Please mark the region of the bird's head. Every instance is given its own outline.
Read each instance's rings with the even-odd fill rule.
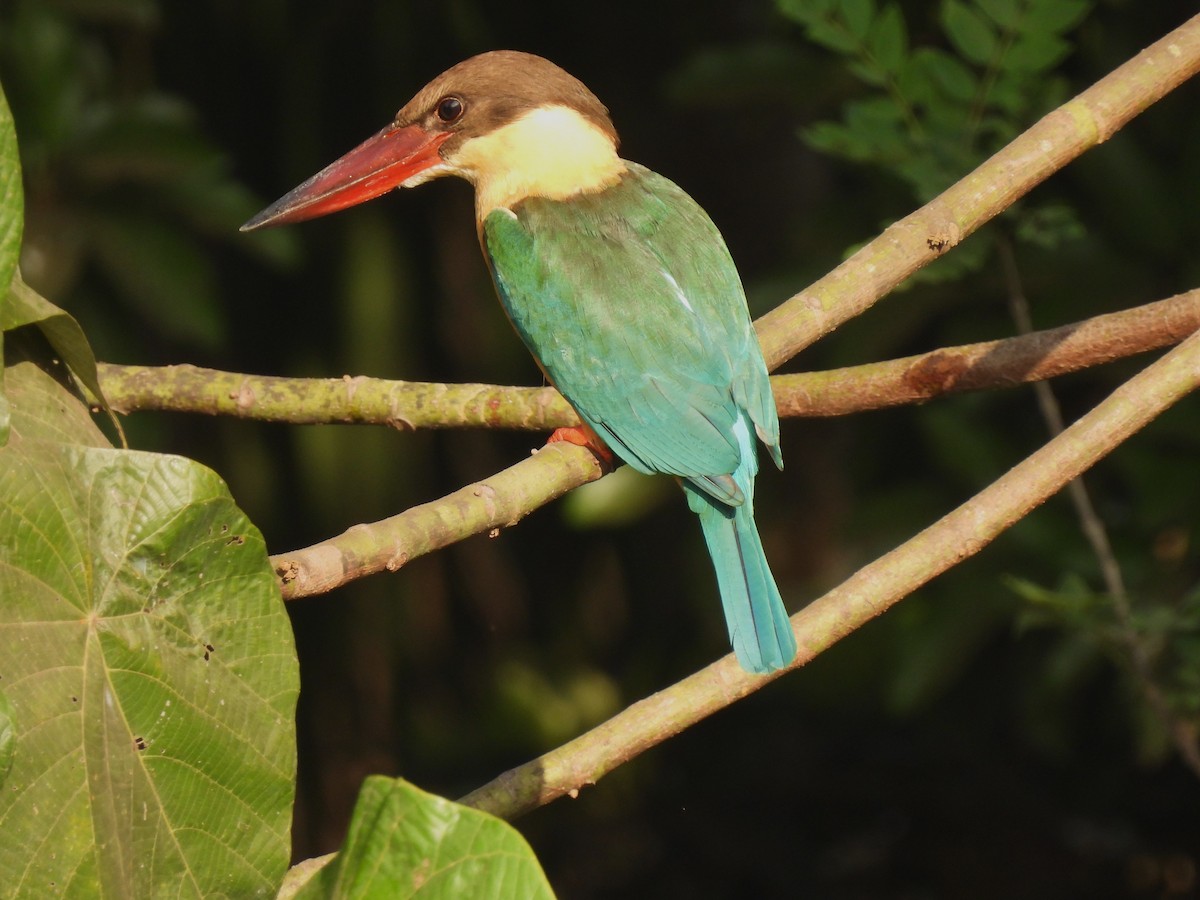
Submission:
[[[384,194],[395,187],[411,187],[444,175],[462,176],[475,186],[479,218],[494,208],[510,205],[527,196],[565,197],[610,185],[625,169],[616,152],[618,140],[606,108],[581,82],[544,58],[516,51],[493,51],[470,58],[439,75],[408,102],[389,125],[248,221],[241,230],[297,222],[331,213]]]

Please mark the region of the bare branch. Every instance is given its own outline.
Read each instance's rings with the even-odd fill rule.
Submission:
[[[156,367],[99,364],[101,384],[114,409],[124,413],[149,410],[201,413],[296,424],[378,424],[401,428],[488,427],[547,431],[579,422],[573,410],[554,389],[395,381],[349,376],[339,379],[286,378],[229,373],[187,365]],[[832,370],[772,376],[772,385],[781,416],[833,416],[922,401],[947,393],[1005,387],[1049,378],[1177,343],[1200,327],[1200,290],[1193,290],[1158,302],[1019,337],[948,348],[906,358]]]
[[[414,558],[448,546],[471,535],[515,525],[523,516],[578,486],[597,479],[604,473],[601,464],[589,450],[564,442],[544,446],[538,453],[480,482],[463,487],[441,499],[415,507],[380,522],[355,525],[342,534],[301,550],[270,557],[286,600],[325,592],[352,580],[386,570],[395,571]]]
[[[1049,378],[1179,342],[1200,328],[1200,290],[1194,290],[1160,301],[1057,328],[1006,339],[942,349],[911,357],[827,371],[772,376],[772,384],[781,416],[830,416],[924,401],[942,394],[1010,386]]]
[[[791,618],[800,649],[796,660],[786,671],[800,667],[836,642],[943,572],[984,548],[987,544],[1200,384],[1200,336],[1199,332],[1120,387],[1102,403],[980,493],[897,548],[867,566]],[[783,671],[767,676],[748,675],[731,654],[665,690],[632,705],[603,724],[543,756],[507,772],[463,798],[460,802],[511,819],[594,782],[620,765],[779,677]]]

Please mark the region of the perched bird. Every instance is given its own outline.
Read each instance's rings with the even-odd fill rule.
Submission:
[[[568,399],[585,425],[557,431],[551,440],[568,440],[611,452],[640,472],[674,474],[683,485],[690,508],[698,515],[715,568],[732,645],[743,668],[753,673],[770,673],[794,659],[796,643],[753,518],[753,487],[757,471],[756,436],[781,468],[777,415],[767,372],[735,266],[717,228],[702,208],[670,180],[618,156],[616,133],[605,106],[579,81],[544,58],[515,51],[493,51],[470,58],[435,78],[398,112],[391,124],[251,219],[242,230],[306,220],[442,176],[454,174],[474,184],[478,235],[502,305],[547,378]]]

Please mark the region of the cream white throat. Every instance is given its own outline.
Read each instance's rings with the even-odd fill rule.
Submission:
[[[577,194],[601,190],[615,183],[626,170],[611,138],[582,115],[566,106],[555,105],[536,108],[489,133],[467,141],[444,163],[444,173],[459,175],[475,186],[477,219],[481,222],[492,209],[509,208],[522,199],[530,196],[564,199]]]

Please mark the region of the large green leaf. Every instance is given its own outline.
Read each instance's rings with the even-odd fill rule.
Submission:
[[[20,167],[14,123],[2,87],[0,87],[0,319],[5,315],[9,284],[15,274],[23,227],[23,198]],[[3,380],[4,359],[3,352],[3,334],[0,332],[0,447],[6,442],[9,428],[10,411]]]
[[[8,334],[6,386],[12,407],[12,429],[27,439],[47,440],[96,447],[111,448],[111,444],[97,426],[88,409],[73,391],[66,386],[69,378],[64,366],[40,359],[47,352],[44,344],[37,341],[35,332],[17,332]]]
[[[295,896],[300,900],[364,898],[438,900],[506,898],[553,898],[553,893],[531,849],[518,832],[503,821],[488,814],[424,792],[403,780],[374,776],[365,781],[355,809],[345,847],[334,860],[316,873]]]
[[[18,270],[12,277],[7,306],[0,310],[0,333],[31,324],[36,325],[61,359],[107,411],[109,407],[99,383],[97,365],[93,351],[81,327],[73,317],[44,298],[25,284]]]
[[[11,370],[15,402],[35,401],[37,415],[15,414],[10,446],[0,451],[0,685],[10,709],[7,750],[12,762],[0,798],[0,896],[216,897],[270,896],[288,863],[295,757],[293,714],[298,679],[291,633],[259,533],[237,508],[217,475],[188,459],[63,442],[82,422],[46,411],[71,405],[67,392],[47,402],[55,383],[29,362]]]

